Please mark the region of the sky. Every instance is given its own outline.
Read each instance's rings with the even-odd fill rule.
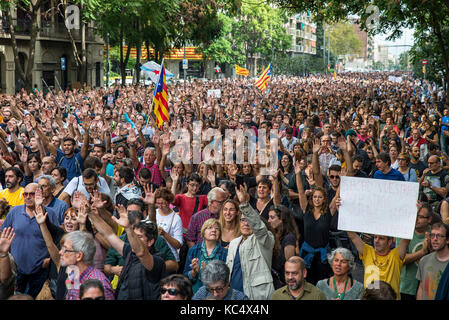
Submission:
[[[394,41],[387,41],[388,34],[376,35],[374,38],[376,44],[389,45],[413,45],[413,34],[414,30],[412,29],[403,29],[403,33],[402,37],[397,39]],[[399,57],[400,53],[401,53],[410,49],[410,47],[391,47],[388,49],[390,53],[398,57]]]

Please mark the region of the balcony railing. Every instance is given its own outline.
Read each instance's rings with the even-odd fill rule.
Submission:
[[[28,19],[21,19],[13,18],[13,23],[15,34],[20,35],[29,35],[30,33],[31,25],[31,21]],[[7,34],[11,33],[10,32],[10,26],[8,21],[6,17],[4,15],[0,20],[0,32]]]
[[[38,29],[40,37],[54,38],[59,39],[68,39],[69,37],[64,23],[53,23],[50,21],[42,21],[42,25],[40,29]],[[16,35],[30,35],[31,23],[30,19],[20,19],[14,18],[13,21],[14,28]],[[0,17],[0,33],[9,34],[10,32],[8,20],[4,17]],[[86,41],[95,41],[95,28],[87,27],[86,30]],[[71,29],[72,36],[76,42],[81,40],[81,29]]]
[[[40,36],[50,38],[60,38],[67,39],[69,38],[68,34],[67,29],[64,23],[57,22],[53,23],[50,21],[42,21],[42,26],[40,30]],[[95,32],[94,34],[95,29],[91,27],[86,27],[86,41],[95,41]],[[72,38],[76,41],[81,41],[81,28],[79,29],[71,29]]]

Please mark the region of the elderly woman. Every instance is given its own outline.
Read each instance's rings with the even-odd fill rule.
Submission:
[[[217,260],[226,261],[227,253],[228,251],[220,245],[221,239],[221,226],[218,220],[212,218],[205,221],[201,229],[201,236],[204,240],[202,242],[191,247],[188,252],[183,274],[189,278],[193,284],[193,291],[195,292],[202,286],[201,277],[201,273],[204,268],[210,261]]]
[[[359,300],[363,290],[363,284],[353,279],[349,274],[355,268],[355,260],[353,254],[348,249],[340,247],[332,251],[328,256],[328,261],[332,269],[334,275],[329,278],[318,281],[316,287],[320,289],[326,296],[328,300]]]
[[[232,288],[242,292],[251,300],[265,300],[269,299],[274,291],[273,279],[271,273],[272,256],[275,240],[273,235],[269,228],[268,224],[254,208],[249,204],[250,196],[242,185],[239,191],[236,187],[236,192],[240,203],[239,208],[242,214],[240,221],[240,228],[241,236],[231,241],[226,262],[231,272],[231,278],[230,283]]]
[[[242,292],[232,288],[229,281],[230,275],[230,271],[226,263],[220,260],[214,260],[204,268],[204,271],[201,278],[204,285],[196,292],[192,299],[193,300],[248,300],[248,297]]]
[[[161,300],[191,300],[193,295],[192,284],[190,280],[183,275],[177,274],[173,274],[166,277],[160,281]]]

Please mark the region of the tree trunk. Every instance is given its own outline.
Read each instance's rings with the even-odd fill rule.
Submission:
[[[82,22],[81,27],[81,54],[80,79],[82,83],[86,83],[87,85],[87,59],[86,55],[87,51],[86,44],[86,23]]]
[[[37,15],[39,8],[41,4],[41,0],[37,0],[36,4],[34,6],[31,2],[31,11],[27,13],[31,16],[30,39],[30,44],[28,54],[28,61],[24,71],[20,63],[18,48],[14,27],[13,20],[11,14],[10,7],[5,11],[9,26],[14,56],[15,68],[17,69],[19,76],[23,79],[25,88],[26,91],[31,92],[32,88],[32,73],[34,64],[35,50],[37,35],[38,28],[37,23]]]

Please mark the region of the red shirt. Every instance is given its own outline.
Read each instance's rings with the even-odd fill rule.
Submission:
[[[183,228],[188,229],[189,224],[192,216],[194,212],[193,211],[195,207],[195,201],[196,203],[195,197],[188,197],[184,194],[179,194],[175,196],[174,205],[179,208],[179,214],[181,218],[182,222]],[[205,195],[198,195],[199,199],[199,203],[197,211],[199,211],[207,207],[208,203],[207,196]]]
[[[428,142],[427,140],[421,137],[420,136],[417,142],[414,142],[412,137],[409,137],[409,139],[407,141],[408,144],[413,147],[414,146],[420,147],[423,144],[427,144]]]

